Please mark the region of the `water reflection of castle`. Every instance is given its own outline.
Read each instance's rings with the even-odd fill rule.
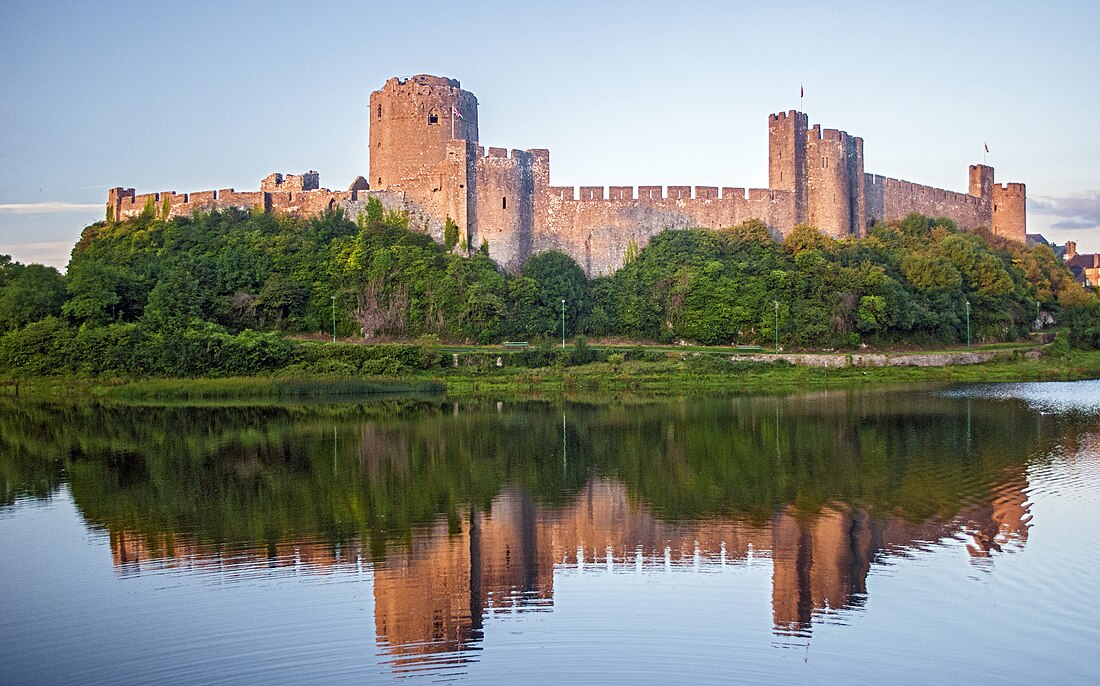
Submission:
[[[647,506],[632,501],[623,485],[611,480],[594,480],[567,507],[541,508],[523,489],[507,489],[492,502],[491,511],[466,512],[457,526],[445,520],[417,532],[408,545],[391,551],[373,567],[376,637],[396,669],[441,668],[461,664],[467,657],[463,654],[481,639],[485,617],[546,609],[552,604],[555,567],[597,564],[612,570],[733,563],[755,554],[773,559],[772,607],[774,632],[781,635],[806,635],[816,613],[861,605],[871,564],[880,557],[950,537],[965,539],[970,556],[983,557],[1006,546],[1024,545],[1029,516],[1023,465],[1007,469],[990,501],[966,505],[948,521],[913,522],[895,515],[881,516],[844,504],[807,515],[789,506],[762,523],[715,518],[671,523],[656,517]],[[318,574],[361,565],[371,557],[365,544],[342,548],[318,541],[287,541],[262,550],[233,551],[162,538],[155,540],[112,529],[111,545],[116,567],[124,574],[140,573],[152,566],[246,574],[258,567],[298,567]]]

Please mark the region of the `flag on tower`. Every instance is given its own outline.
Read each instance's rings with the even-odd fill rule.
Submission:
[[[460,112],[452,105],[452,116],[461,119],[463,118]]]
[[[985,152],[988,153],[989,151],[988,145],[986,142],[984,145]]]
[[[802,84],[800,82],[800,98],[803,97],[804,97],[804,88]]]

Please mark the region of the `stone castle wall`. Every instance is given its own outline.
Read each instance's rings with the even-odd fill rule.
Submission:
[[[753,189],[731,188],[695,187],[693,194],[690,186],[654,186],[630,187],[613,186],[605,192],[605,187],[580,187],[579,192],[572,187],[548,187],[539,195],[546,209],[538,216],[535,224],[534,251],[559,250],[572,256],[590,276],[610,273],[622,266],[630,241],[641,249],[655,234],[667,229],[683,229],[703,226],[726,227],[751,219],[760,219],[771,226],[794,226],[793,192]]]
[[[108,211],[119,220],[137,217],[149,206],[158,218],[188,217],[197,212],[204,213],[216,210],[238,209],[282,213],[301,218],[318,216],[329,210],[341,208],[352,218],[366,212],[368,200],[372,198],[378,199],[386,210],[408,213],[410,228],[443,240],[443,222],[428,214],[420,204],[410,200],[404,193],[392,191],[334,191],[323,188],[300,192],[239,192],[229,189],[184,193],[172,191],[137,195],[134,188],[114,188],[109,190]]]
[[[903,218],[911,212],[917,212],[932,217],[948,217],[956,221],[960,227],[969,228],[992,225],[988,205],[982,198],[874,174],[865,174],[867,217],[873,221],[889,221]]]
[[[961,228],[989,227],[997,234],[1024,242],[1026,231],[1026,191],[1023,184],[995,185],[992,167],[972,164],[966,194],[864,172],[864,140],[840,130],[809,125],[806,113],[794,111],[769,115],[769,189],[745,189],[736,187],[688,186],[550,186],[549,150],[512,150],[478,145],[478,100],[455,79],[423,75],[391,79],[369,97],[369,177],[356,179],[349,191],[321,189],[316,171],[299,176],[274,174],[263,180],[259,192],[237,192],[233,189],[184,194],[172,192],[136,195],[133,188],[109,190],[109,208],[118,219],[138,215],[151,200],[159,215],[185,216],[197,211],[241,207],[308,217],[339,207],[353,217],[364,210],[368,198],[377,197],[387,209],[408,211],[411,227],[444,242],[444,223],[451,218],[460,228],[460,245],[473,252],[486,242],[491,256],[509,271],[518,271],[532,254],[553,248],[571,256],[592,276],[611,272],[622,266],[630,244],[642,249],[654,235],[666,229],[726,227],[756,218],[780,235],[805,222],[834,237],[865,236],[868,224],[903,218],[911,212],[954,219]]]

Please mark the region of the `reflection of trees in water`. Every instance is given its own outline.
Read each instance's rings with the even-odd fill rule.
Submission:
[[[91,525],[107,528],[120,574],[174,566],[230,576],[287,571],[313,574],[360,571],[366,563],[373,566],[378,640],[400,669],[416,667],[429,657],[464,651],[481,638],[483,616],[545,608],[552,602],[554,565],[609,563],[613,568],[662,566],[667,554],[677,569],[689,561],[719,564],[748,558],[750,543],[773,558],[773,623],[778,633],[803,635],[823,610],[859,606],[873,560],[964,532],[973,555],[989,555],[1006,545],[1023,545],[1028,517],[1024,474],[1028,456],[1048,453],[1055,442],[1072,443],[1078,433],[1096,431],[1090,419],[1037,416],[1012,403],[959,400],[900,393],[836,393],[800,398],[733,398],[617,407],[569,406],[562,446],[561,407],[542,403],[495,404],[392,403],[332,408],[41,408],[0,406],[0,476],[6,493],[42,493],[67,476],[75,501]],[[430,657],[439,667],[461,664],[460,656]]]

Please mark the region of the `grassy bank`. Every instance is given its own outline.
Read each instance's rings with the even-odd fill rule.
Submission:
[[[624,394],[683,395],[718,393],[776,393],[902,383],[954,383],[1100,379],[1100,351],[1073,352],[1036,359],[1018,358],[981,364],[938,367],[852,367],[831,369],[788,365],[783,363],[731,362],[719,355],[685,355],[682,359],[630,360],[528,369],[485,364],[414,371],[395,377],[308,377],[300,378],[254,377],[211,379],[155,379],[131,380],[52,377],[12,380],[0,383],[0,395],[47,399],[95,399],[142,403],[241,400],[356,400],[387,394],[447,394],[453,396],[504,395],[620,395]]]
[[[1100,352],[1071,352],[1059,358],[1044,357],[1033,361],[1021,358],[973,365],[956,365],[941,367],[868,367],[824,368],[749,362],[730,363],[723,358],[702,356],[659,362],[629,361],[618,364],[598,363],[574,367],[530,370],[481,370],[476,372],[458,369],[447,372],[441,377],[451,395],[518,393],[570,393],[577,392],[687,394],[727,392],[746,393],[766,393],[900,383],[956,383],[1100,379]]]
[[[9,380],[0,385],[0,395],[47,399],[93,399],[140,403],[187,401],[218,401],[236,399],[274,400],[278,401],[331,400],[342,401],[399,394],[442,394],[448,389],[440,380],[411,378],[407,379],[304,378],[244,377],[212,379],[144,379],[139,380],[44,377],[31,379]]]

